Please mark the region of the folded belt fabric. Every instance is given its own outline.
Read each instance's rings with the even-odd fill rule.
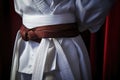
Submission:
[[[80,34],[80,32],[79,31],[76,23],[70,23],[66,24],[62,24],[56,25],[40,26],[30,29],[26,28],[23,24],[20,29],[20,33],[22,37],[22,39],[26,41],[31,40],[38,42],[40,42],[41,38],[63,38],[74,37]]]

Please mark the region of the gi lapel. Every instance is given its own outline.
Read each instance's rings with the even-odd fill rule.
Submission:
[[[46,0],[33,0],[33,2],[34,2],[36,6],[42,14],[47,14],[51,13],[50,6],[47,2]]]

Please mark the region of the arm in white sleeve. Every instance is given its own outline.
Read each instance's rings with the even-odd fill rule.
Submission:
[[[97,32],[99,29],[103,24],[105,20],[106,16],[108,13],[113,2],[113,0],[76,0],[76,7],[77,11],[76,9],[77,19],[79,24],[79,28],[81,32],[88,29],[90,32]]]
[[[21,7],[22,3],[20,2],[23,0],[14,0],[14,7],[16,12],[21,16],[22,16],[22,12]]]

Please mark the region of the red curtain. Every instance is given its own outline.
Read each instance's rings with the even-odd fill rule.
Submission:
[[[120,54],[120,49],[119,51],[120,45],[120,24],[120,5],[120,1],[118,0],[115,4],[111,10],[109,14],[106,18],[105,24],[102,27],[97,33],[91,34],[88,32],[84,32],[82,35],[88,50],[90,54],[90,58],[92,66],[91,66],[92,68],[93,80],[120,80],[119,73],[120,69],[119,70],[120,64],[119,60]],[[22,22],[20,16],[17,15],[14,10],[13,0],[6,1],[4,0],[0,0],[0,23],[1,21],[0,25],[1,25],[0,29],[1,35],[0,33],[1,38],[0,38],[2,46],[1,50],[0,63],[0,80],[9,80],[10,74],[11,63],[12,57],[12,52],[15,38],[17,30],[18,30]],[[117,79],[118,77],[119,79]]]
[[[93,34],[91,34],[90,41],[90,57],[92,66],[93,76],[93,80],[120,80],[119,71],[120,71],[119,66],[120,68],[120,57],[119,59],[120,55],[120,41],[119,43],[120,39],[120,1],[118,0],[115,3],[115,4],[112,8],[109,14],[106,18],[105,24],[103,26],[97,33]]]
[[[117,0],[116,3],[116,4],[111,11],[109,15],[109,17],[108,15],[106,19],[105,32],[104,46],[104,50],[103,63],[103,80],[110,80],[115,79],[113,80],[118,80],[118,77],[120,80],[119,74],[118,76],[120,64],[119,60],[120,60],[119,58],[120,56],[119,52],[120,54],[120,0]]]

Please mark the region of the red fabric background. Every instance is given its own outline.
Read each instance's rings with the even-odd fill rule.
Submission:
[[[120,39],[120,1],[118,0],[116,0],[115,4],[112,8],[109,14],[106,18],[106,21],[102,28],[97,33],[93,34],[91,34],[90,41],[90,57],[92,66],[93,76],[93,80],[120,80],[119,71],[120,71],[119,66],[120,68],[120,57],[119,59],[120,55],[120,41],[119,43]]]
[[[120,79],[118,74],[119,72],[119,70],[120,64],[118,63],[120,59],[119,60],[120,54],[119,55],[120,51],[120,1],[118,0],[117,0],[116,4],[111,11],[109,15],[108,17],[107,15],[106,22],[105,33],[104,48],[103,68],[103,80],[110,80],[114,79],[115,80],[119,80],[116,78],[119,78]]]

